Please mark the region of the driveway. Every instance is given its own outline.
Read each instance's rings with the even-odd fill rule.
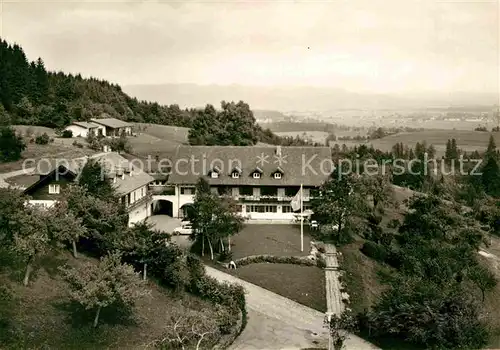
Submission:
[[[245,288],[248,314],[248,323],[245,329],[229,349],[234,350],[268,349],[268,350],[328,347],[328,332],[323,326],[324,314],[288,299],[255,285],[210,267],[206,266],[207,274],[221,281],[240,284]],[[353,334],[348,340],[346,345],[346,349],[378,349]]]
[[[171,234],[175,228],[181,226],[181,220],[179,219],[173,218],[167,215],[154,215],[147,218],[147,222],[152,224],[154,229],[167,233]],[[171,236],[171,241],[177,244],[179,247],[188,249],[191,247],[192,243],[189,238],[189,236]]]

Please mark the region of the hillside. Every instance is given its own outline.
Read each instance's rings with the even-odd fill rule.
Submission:
[[[22,48],[18,44],[11,45],[0,38],[0,56],[2,60],[0,67],[0,122],[11,124],[20,124],[35,125],[56,128],[62,127],[74,120],[87,120],[105,113],[112,117],[134,122],[144,122],[180,126],[190,126],[193,111],[180,109],[177,105],[161,106],[156,103],[151,103],[132,98],[123,92],[119,85],[95,78],[85,79],[78,75],[65,74],[61,72],[47,72],[41,57],[34,62],[28,60]]]
[[[18,280],[23,278],[9,270],[0,269],[0,285],[9,288],[14,296],[13,302],[15,306],[11,320],[12,324],[21,338],[23,346],[17,344],[12,348],[54,348],[77,349],[122,349],[143,348],[148,344],[161,338],[175,315],[185,315],[190,312],[200,315],[210,312],[216,313],[216,307],[210,303],[185,293],[175,295],[172,291],[159,287],[153,282],[148,282],[147,287],[152,293],[148,296],[139,300],[134,309],[134,315],[129,315],[115,311],[111,308],[103,309],[100,326],[94,330],[91,326],[94,314],[84,310],[70,300],[68,287],[59,274],[58,267],[67,264],[76,268],[86,262],[95,263],[97,260],[80,255],[79,259],[74,259],[67,253],[45,257],[35,272],[37,278],[26,288]],[[0,334],[0,348],[6,345],[2,336],[7,334]],[[12,341],[12,336],[4,339]]]

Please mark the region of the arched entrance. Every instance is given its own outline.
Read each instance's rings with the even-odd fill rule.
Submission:
[[[184,218],[188,217],[189,213],[194,209],[192,203],[187,203],[183,205],[182,205],[179,211],[179,218]]]
[[[155,200],[151,205],[151,214],[154,215],[169,215],[167,216],[173,217],[173,203],[167,200],[159,199],[160,200]]]

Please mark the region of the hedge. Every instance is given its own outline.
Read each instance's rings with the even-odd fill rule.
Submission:
[[[313,260],[312,260],[307,257],[282,256],[262,255],[253,255],[255,256],[250,256],[239,259],[235,261],[236,266],[239,267],[251,264],[258,263],[263,263],[265,262],[270,263],[274,263],[291,264],[309,266],[315,266],[318,264]]]

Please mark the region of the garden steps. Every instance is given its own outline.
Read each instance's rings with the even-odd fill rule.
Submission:
[[[340,315],[344,309],[344,306],[342,300],[341,288],[339,280],[339,276],[337,255],[336,246],[329,244],[325,244],[325,271],[327,308],[327,312],[330,313]]]

